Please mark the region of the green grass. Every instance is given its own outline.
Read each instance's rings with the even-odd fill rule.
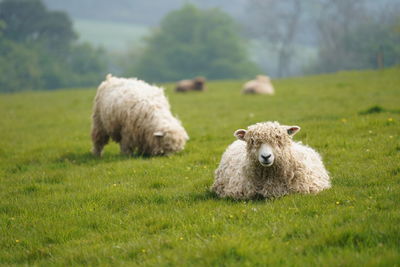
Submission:
[[[140,41],[149,31],[148,27],[140,25],[136,25],[128,23],[104,22],[92,20],[76,19],[74,21],[74,26],[78,33],[80,38],[80,40],[92,43],[92,44],[103,47],[109,51],[114,52],[121,52],[127,49],[136,42]]]
[[[209,82],[207,93],[178,94],[172,93],[172,85],[167,85],[167,91],[174,113],[178,114],[191,138],[183,152],[169,157],[143,158],[120,157],[117,144],[106,145],[104,156],[99,160],[90,155],[90,113],[95,90],[64,90],[53,92],[30,92],[0,96],[0,265],[75,266],[109,265],[250,266],[278,265],[313,266],[318,265],[341,266],[380,265],[394,266],[400,263],[400,136],[400,69],[382,71],[344,72],[336,74],[273,81],[277,92],[275,96],[244,96],[239,94],[242,82],[238,81]],[[264,120],[277,120],[282,123],[300,125],[302,130],[295,138],[317,149],[322,155],[333,180],[333,188],[316,195],[291,195],[272,201],[236,201],[216,199],[208,190],[213,181],[213,173],[226,146],[234,140],[233,131]]]

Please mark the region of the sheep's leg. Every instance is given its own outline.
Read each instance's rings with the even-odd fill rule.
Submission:
[[[133,155],[133,149],[131,143],[127,137],[122,136],[120,143],[120,148],[121,154],[131,156]]]
[[[100,122],[94,118],[93,123],[92,131],[91,134],[93,146],[92,150],[92,154],[96,156],[100,156],[102,151],[104,147],[108,142],[109,140],[109,136],[103,128]]]

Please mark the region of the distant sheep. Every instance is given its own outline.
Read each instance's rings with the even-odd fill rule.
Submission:
[[[183,149],[185,144],[188,139],[188,135],[178,119],[171,114],[169,102],[165,96],[162,88],[150,85],[143,81],[133,78],[129,79],[113,77],[112,75],[108,75],[105,81],[103,81],[99,87],[95,98],[92,119],[92,128],[93,154],[99,156],[110,137],[116,142],[120,144],[121,153],[130,155],[134,152],[145,155],[164,155],[179,151]]]
[[[262,75],[258,75],[255,80],[253,80],[249,81],[244,84],[242,93],[247,94],[270,94],[270,95],[274,94],[274,88],[269,77],[267,76]]]
[[[249,199],[261,196],[265,198],[274,198],[286,195],[292,193],[317,193],[325,189],[330,188],[330,179],[319,154],[311,148],[298,142],[292,141],[292,136],[301,129],[297,126],[285,126],[281,125],[277,122],[265,122],[249,126],[247,130],[241,129],[237,130],[234,134],[238,139],[230,145],[224,153],[218,168],[215,172],[215,180],[211,189],[220,197],[229,197],[235,199]]]
[[[175,90],[177,92],[199,91],[205,91],[205,85],[206,79],[203,77],[196,77],[195,79],[191,80],[182,80],[177,83]]]

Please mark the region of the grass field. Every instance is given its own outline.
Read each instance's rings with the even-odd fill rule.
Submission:
[[[144,158],[120,156],[117,144],[106,145],[104,156],[99,160],[90,155],[91,142],[89,137],[91,105],[96,90],[64,90],[53,92],[31,92],[0,96],[0,230],[0,265],[78,266],[108,265],[249,266],[279,265],[312,266],[318,265],[341,266],[378,265],[383,266],[398,266],[400,261],[400,68],[382,71],[346,72],[329,75],[288,79],[275,81],[276,96],[244,96],[239,94],[242,82],[236,81],[210,82],[208,92],[179,95],[172,92],[172,85],[166,85],[173,111],[181,119],[191,138],[183,152],[169,157]],[[282,123],[300,125],[303,129],[294,138],[312,146],[320,152],[333,180],[333,188],[318,195],[292,195],[271,201],[238,201],[216,199],[208,190],[213,180],[213,173],[226,146],[234,140],[233,131],[257,122],[276,119]]]

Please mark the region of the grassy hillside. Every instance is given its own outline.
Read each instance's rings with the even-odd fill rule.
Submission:
[[[167,92],[175,114],[180,117],[191,138],[184,152],[168,157],[144,158],[128,158],[120,155],[116,144],[107,145],[102,159],[93,158],[89,153],[91,145],[89,136],[91,105],[96,90],[71,90],[0,95],[0,232],[0,264],[82,266],[95,265],[203,265],[320,265],[338,266],[381,265],[397,265],[400,261],[400,195],[400,109],[400,69],[376,72],[347,72],[330,75],[273,81],[277,92],[275,96],[244,96],[239,94],[242,82],[234,81],[210,82],[208,92],[179,95],[172,92],[172,85],[167,85]],[[217,199],[207,191],[213,180],[213,173],[226,146],[234,140],[233,131],[264,120],[277,120],[282,123],[299,125],[303,128],[295,138],[317,149],[322,155],[333,180],[333,188],[318,195],[292,195],[272,201],[234,201]],[[377,105],[382,108],[369,109]]]
[[[137,43],[148,33],[149,29],[145,26],[126,23],[110,22],[104,22],[93,20],[74,19],[74,27],[80,36],[80,40],[91,43],[97,46],[101,46],[108,50],[112,52],[119,52],[124,51],[132,45],[132,44]]]

